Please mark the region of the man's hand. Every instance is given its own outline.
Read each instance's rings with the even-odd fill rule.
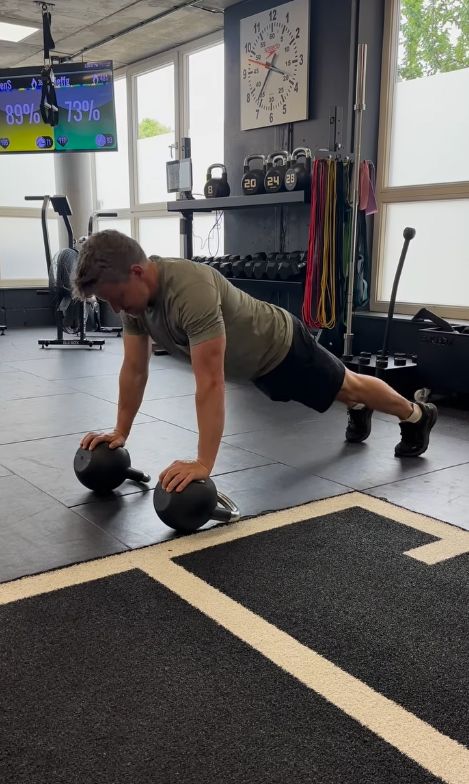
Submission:
[[[198,461],[194,460],[180,460],[174,462],[160,473],[159,479],[163,487],[167,492],[171,492],[175,490],[179,492],[183,491],[192,481],[206,479],[210,477],[210,472],[208,468]]]
[[[90,432],[83,437],[80,443],[80,448],[93,450],[98,444],[106,442],[108,443],[110,448],[114,449],[125,445],[126,439],[124,435],[116,430],[110,431],[112,432],[99,434],[94,432]]]

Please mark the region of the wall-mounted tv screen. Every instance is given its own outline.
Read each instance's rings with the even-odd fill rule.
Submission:
[[[43,121],[40,111],[42,88],[41,72],[43,66],[33,66],[0,70],[0,155],[11,153],[26,153],[112,151],[117,150],[117,143],[112,60],[103,62],[72,63],[53,66],[56,93],[59,112],[59,122],[54,128]]]

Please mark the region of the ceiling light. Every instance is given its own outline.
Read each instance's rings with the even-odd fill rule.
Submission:
[[[40,28],[19,24],[15,24],[8,22],[4,22],[0,20],[0,41],[19,42],[38,30]]]

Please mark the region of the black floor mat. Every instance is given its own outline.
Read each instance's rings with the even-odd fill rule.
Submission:
[[[289,525],[178,558],[176,562],[382,694],[394,701],[444,734],[464,745],[469,743],[469,554],[464,555],[430,566],[404,555],[406,551],[434,541],[434,537],[357,507],[316,518],[309,522]]]
[[[0,779],[3,784],[127,784],[155,783],[214,784],[426,784],[440,781],[185,602],[139,570],[125,573],[0,606]],[[301,561],[295,568],[293,550],[301,529],[294,527],[259,537],[266,552],[258,551],[257,536],[226,546],[226,553],[212,550],[184,559],[185,565],[200,570],[211,561],[215,577],[224,583],[223,590],[240,586],[253,603],[255,591],[259,591],[259,605],[266,604],[260,573],[271,574],[267,583],[275,597],[279,578],[290,585],[292,567],[302,576],[308,567],[310,584],[301,581],[302,598],[310,601],[309,621],[317,617],[313,587],[316,565],[311,550],[334,551],[325,540],[297,553]],[[296,614],[296,601],[284,595],[283,625]],[[302,535],[317,536],[321,526],[303,526]],[[334,594],[325,581],[323,603]],[[242,573],[226,574],[234,564]],[[348,616],[352,605],[346,602],[342,611]],[[412,532],[409,539],[422,539]]]

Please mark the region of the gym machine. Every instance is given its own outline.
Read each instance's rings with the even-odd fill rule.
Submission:
[[[41,221],[45,254],[50,285],[50,290],[55,291],[56,297],[63,301],[54,276],[56,270],[63,279],[63,288],[69,292],[69,273],[76,263],[78,252],[75,246],[72,227],[69,218],[72,213],[67,197],[60,195],[44,195],[40,196],[25,196],[25,201],[42,201],[41,214]],[[79,328],[70,330],[78,337],[70,338],[64,338],[64,334],[68,329],[65,324],[65,311],[60,306],[62,301],[55,301],[55,313],[57,332],[57,339],[44,339],[38,340],[38,344],[43,348],[53,345],[67,347],[92,348],[97,345],[101,349],[105,342],[103,339],[92,339],[86,335],[86,323],[88,312],[88,306],[86,301],[79,303]],[[56,257],[52,260],[47,222],[47,211],[49,203],[64,222],[68,239],[68,247],[59,251]],[[43,294],[42,290],[37,292]]]

